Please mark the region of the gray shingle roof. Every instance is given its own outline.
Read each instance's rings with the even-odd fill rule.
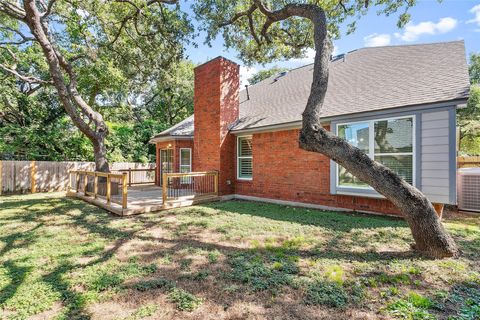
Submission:
[[[152,139],[164,137],[175,136],[182,136],[180,137],[188,136],[192,136],[193,138],[194,132],[194,116],[192,115],[175,125],[166,130],[165,130],[158,134],[153,137]]]
[[[465,50],[463,41],[441,43],[363,48],[347,53],[344,59],[340,58],[331,62],[328,87],[322,117],[329,117],[415,105],[463,99],[468,98],[469,82]],[[313,72],[313,64],[292,70],[275,81],[276,75],[248,88],[250,97],[248,101],[245,89],[240,92],[240,115],[239,120],[232,129],[240,130],[300,121],[309,95]],[[185,126],[191,123],[192,127],[185,132],[193,134],[193,119],[181,124]]]

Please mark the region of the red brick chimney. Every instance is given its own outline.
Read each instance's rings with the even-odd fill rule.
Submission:
[[[218,57],[195,68],[194,97],[194,171],[208,171],[215,170],[219,171],[219,191],[220,195],[232,194],[234,190],[233,185],[235,174],[234,158],[235,154],[235,137],[228,133],[228,126],[238,119],[239,109],[239,65],[222,57]]]

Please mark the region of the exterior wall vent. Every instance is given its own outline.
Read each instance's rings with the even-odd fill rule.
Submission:
[[[480,168],[462,168],[458,170],[458,206],[460,210],[480,212]]]

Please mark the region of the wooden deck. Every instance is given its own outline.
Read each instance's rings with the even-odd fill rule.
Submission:
[[[112,196],[112,202],[108,205],[105,197],[98,196],[97,199],[91,196],[87,196],[81,192],[68,192],[67,195],[69,196],[78,198],[102,208],[113,213],[124,216],[129,215],[166,210],[173,208],[189,206],[200,203],[212,201],[218,201],[220,198],[216,195],[186,196],[182,196],[175,199],[167,200],[164,204],[162,200],[162,188],[154,185],[139,185],[128,187],[127,208],[123,208],[120,204],[122,199],[121,195]]]

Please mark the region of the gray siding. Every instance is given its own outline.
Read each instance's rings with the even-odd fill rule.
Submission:
[[[456,185],[454,174],[452,179],[451,169],[455,170],[456,164],[452,162],[452,152],[455,157],[455,145],[450,142],[455,140],[455,119],[450,119],[455,117],[455,113],[450,110],[444,110],[440,111],[422,113],[421,136],[421,173],[421,189],[432,202],[447,203],[455,203],[455,188],[451,188]],[[452,131],[454,136],[452,140]]]

